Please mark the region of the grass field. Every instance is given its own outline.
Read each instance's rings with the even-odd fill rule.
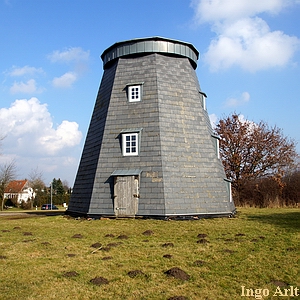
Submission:
[[[245,289],[263,289],[266,296],[268,290],[270,295],[261,299],[297,299],[287,292],[286,296],[271,296],[277,291],[299,286],[299,227],[300,213],[299,209],[266,209],[240,208],[236,218],[205,219],[194,221],[168,221],[133,219],[77,220],[61,216],[25,217],[20,218],[8,215],[0,216],[0,299],[215,299],[259,299],[259,290],[254,297],[243,296],[242,285]]]

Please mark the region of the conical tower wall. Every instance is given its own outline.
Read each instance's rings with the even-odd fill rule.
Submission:
[[[104,59],[105,67],[88,132],[72,195],[67,213],[92,216],[113,216],[117,214],[116,199],[116,178],[133,177],[138,181],[138,195],[134,195],[135,216],[154,217],[216,216],[233,214],[235,208],[231,198],[230,183],[226,180],[224,170],[218,155],[217,139],[213,134],[204,102],[205,94],[201,91],[195,71],[196,66],[192,54],[182,55],[151,51],[118,56],[118,52],[113,58],[115,47],[106,50]],[[138,155],[128,156],[124,155],[122,137],[125,132],[136,132],[138,140]],[[141,101],[128,102],[129,86],[140,86]],[[185,48],[190,45],[184,43]]]

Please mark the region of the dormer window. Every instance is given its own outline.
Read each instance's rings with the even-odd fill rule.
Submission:
[[[204,93],[200,91],[198,92],[201,94],[202,102],[202,106],[205,111],[206,109],[206,101],[207,95]]]
[[[124,133],[122,136],[122,143],[123,155],[126,156],[133,156],[138,155],[138,133]]]
[[[228,180],[227,178],[223,180],[225,181],[228,194],[229,198],[229,202],[232,202],[233,201],[232,194],[231,180]]]
[[[127,84],[127,90],[128,102],[138,102],[142,100],[142,87],[143,83],[138,83],[134,84]]]
[[[135,129],[122,130],[121,134],[122,144],[122,155],[125,156],[138,156],[140,151],[140,141],[142,128],[137,128]]]
[[[216,154],[218,159],[220,159],[220,149],[219,145],[220,137],[215,135],[212,135],[212,136],[214,143]]]
[[[129,102],[136,102],[141,100],[141,97],[140,86],[132,86],[130,87],[129,88]]]

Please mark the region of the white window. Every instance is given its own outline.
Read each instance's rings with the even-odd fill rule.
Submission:
[[[206,109],[206,97],[203,95],[202,94],[203,108],[205,111]]]
[[[137,156],[139,153],[139,137],[138,133],[123,133],[122,136],[122,150],[123,156]]]
[[[227,179],[225,179],[223,180],[227,183],[226,184],[227,191],[229,195],[229,202],[232,202],[233,200],[232,196],[232,192],[231,181]]]
[[[206,94],[200,91],[198,92],[201,94],[202,102],[202,106],[204,110],[208,109],[206,107],[206,98],[207,98]]]
[[[229,184],[229,192],[230,202],[232,202],[233,201],[232,196],[232,192],[231,181]]]
[[[220,153],[219,142],[219,138],[216,138],[216,146],[217,158],[220,159]]]
[[[136,102],[141,101],[141,85],[134,85],[132,86],[128,86],[128,101],[131,102]]]
[[[213,139],[215,143],[215,147],[217,158],[220,159],[220,154],[219,141],[220,137],[215,135],[212,135]]]

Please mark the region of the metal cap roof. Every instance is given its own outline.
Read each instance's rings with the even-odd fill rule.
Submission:
[[[134,39],[121,42],[117,42],[108,48],[102,53],[101,57],[103,61],[103,67],[105,68],[108,63],[120,57],[127,56],[146,54],[153,53],[160,53],[173,55],[183,57],[187,57],[190,61],[195,70],[197,66],[197,61],[199,57],[199,53],[195,47],[192,44],[176,40],[159,37],[151,37],[147,38]]]
[[[127,176],[136,175],[140,175],[142,171],[141,169],[131,169],[127,170],[121,169],[117,169],[119,170],[115,170],[111,175],[112,176]]]

